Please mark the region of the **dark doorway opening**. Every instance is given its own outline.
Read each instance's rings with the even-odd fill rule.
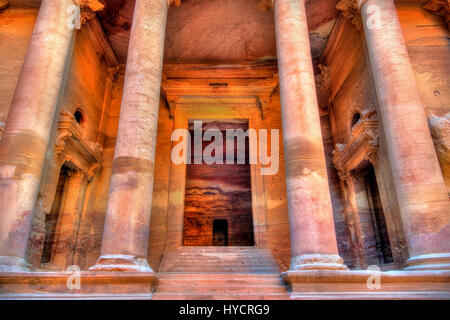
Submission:
[[[217,219],[213,221],[213,246],[228,246],[228,224],[227,220],[223,219]]]
[[[355,191],[358,195],[357,198],[360,224],[363,234],[365,251],[368,264],[378,264],[380,265],[393,263],[393,259],[390,241],[384,213],[381,199],[376,179],[374,167],[367,161],[362,164],[352,173],[354,180]]]
[[[41,264],[46,264],[51,262],[52,252],[59,213],[63,205],[64,200],[65,196],[64,192],[66,183],[70,169],[65,166],[64,165],[61,169],[59,178],[53,203],[50,213],[46,215],[45,222],[45,235],[42,254],[41,259]]]
[[[220,156],[223,160],[223,164],[207,164],[203,158],[202,163],[194,164],[194,127],[190,124],[191,144],[191,164],[186,164],[186,176],[183,229],[183,246],[254,246],[254,240],[249,153],[249,138],[245,138],[245,163],[239,165],[237,158],[238,139],[234,139],[234,164],[229,164],[226,160],[226,130],[230,129],[247,131],[248,127],[248,122],[230,120],[232,121],[203,121],[202,133],[209,129],[219,130],[222,134],[223,140],[223,151]],[[216,140],[213,136],[212,141],[203,141],[202,146],[202,151]]]

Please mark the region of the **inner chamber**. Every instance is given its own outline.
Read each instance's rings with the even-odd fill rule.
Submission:
[[[234,159],[233,164],[226,164],[226,129],[232,129],[236,130],[241,129],[245,132],[248,128],[248,122],[230,120],[228,121],[202,121],[202,136],[207,129],[217,129],[222,133],[223,141],[222,155],[218,155],[223,159],[223,164],[206,164],[203,158],[201,164],[194,164],[194,125],[190,123],[189,130],[191,138],[191,160],[186,169],[186,181],[184,207],[183,246],[253,246],[254,242],[249,155],[249,138],[245,138],[245,164],[238,164],[237,157],[238,139],[231,141],[234,151]],[[209,141],[202,141],[202,154],[208,145],[214,142],[214,138]],[[212,156],[219,156],[213,152]]]

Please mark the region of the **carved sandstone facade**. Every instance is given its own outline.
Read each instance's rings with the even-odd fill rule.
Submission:
[[[33,9],[18,1],[0,1],[0,41],[7,46],[0,49],[0,297],[135,297],[152,299],[195,298],[299,299],[304,298],[450,298],[450,267],[449,138],[448,1],[306,0],[189,0],[116,0],[35,0]],[[192,129],[194,120],[202,120],[205,127],[225,132],[228,128],[279,130],[279,170],[270,176],[261,173],[266,163],[199,165],[172,162],[173,132]],[[66,287],[67,270],[80,269],[81,289]],[[79,29],[66,27],[71,18],[66,8],[79,7]],[[374,269],[380,270],[381,287],[375,290],[366,284]],[[248,156],[257,152],[251,144],[246,150]],[[243,279],[247,285],[235,285]]]

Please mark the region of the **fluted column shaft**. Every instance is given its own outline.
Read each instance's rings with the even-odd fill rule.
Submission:
[[[152,199],[157,128],[166,23],[168,8],[167,0],[137,0],[135,7],[128,53],[124,87],[114,159],[101,251],[101,255],[96,264],[91,270],[145,271],[151,271],[147,261],[147,255]]]
[[[9,112],[3,137],[0,143],[0,270],[4,271],[27,270],[27,264],[25,260],[27,244],[31,229],[32,218],[37,199],[39,185],[44,166],[44,162],[51,134],[52,125],[55,118],[58,103],[64,84],[64,80],[74,37],[74,29],[67,26],[68,17],[67,8],[73,5],[72,0],[43,0],[41,5]]]
[[[287,185],[287,192],[292,254],[291,270],[308,269],[346,269],[338,252],[326,167],[320,121],[310,47],[304,0],[275,0],[274,4],[278,65],[279,72],[284,149]]]
[[[368,0],[359,2],[360,9],[378,101],[379,108],[387,143],[388,154],[392,167],[392,172],[410,257],[406,264],[408,269],[450,269],[450,204],[427,122],[427,117],[420,96],[393,0]],[[379,17],[373,15],[379,13]]]

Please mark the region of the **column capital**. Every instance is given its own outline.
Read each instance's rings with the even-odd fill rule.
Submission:
[[[357,30],[361,30],[363,25],[362,26],[362,21],[360,13],[361,8],[362,8],[367,1],[368,0],[342,0],[337,4],[336,8],[340,11],[341,11],[343,16],[354,24],[357,29]]]
[[[74,4],[78,6],[79,6],[81,12],[80,13],[80,20],[81,24],[84,24],[89,20],[95,17],[96,12],[102,11],[105,7],[99,0],[73,0]]]

